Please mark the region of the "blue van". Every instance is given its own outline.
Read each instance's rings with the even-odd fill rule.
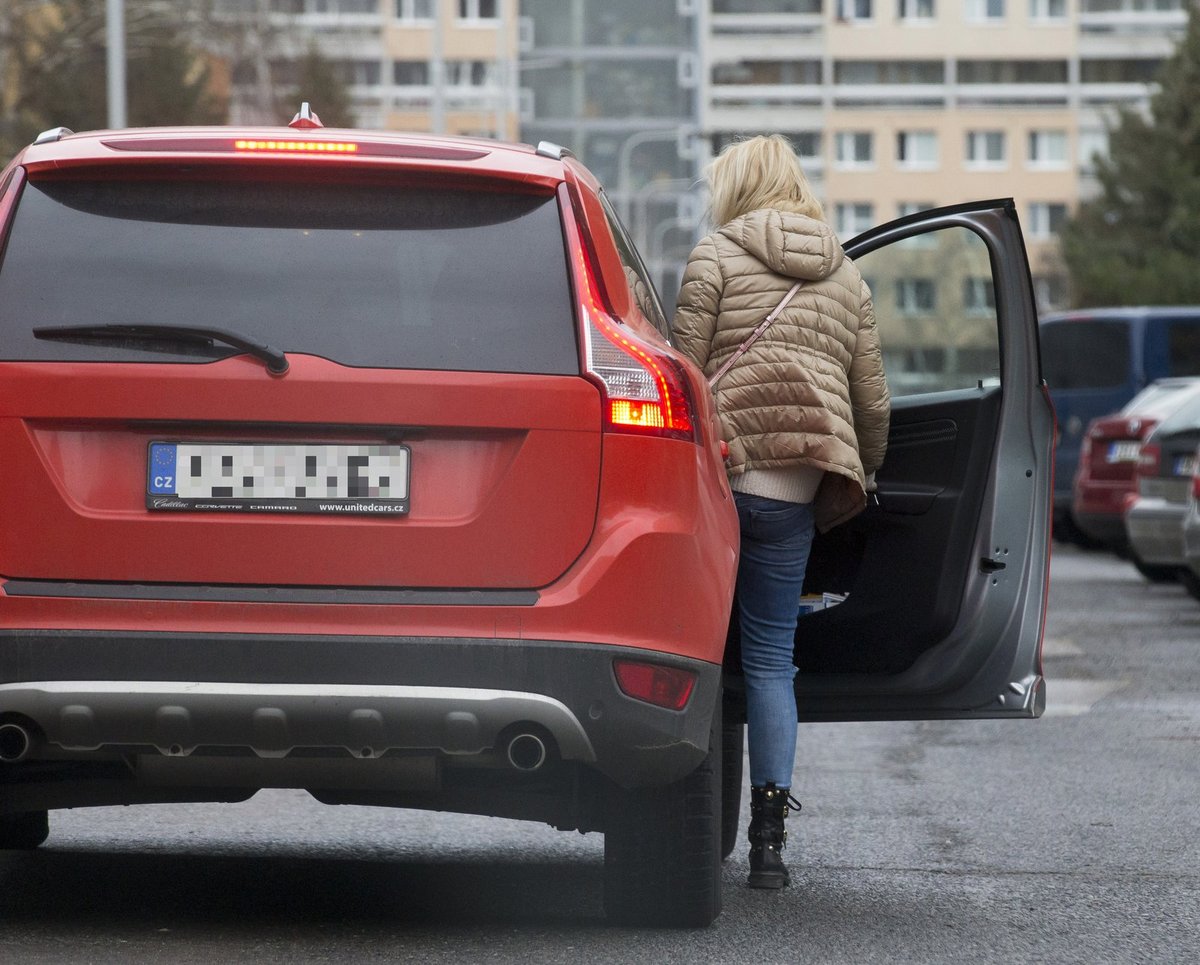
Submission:
[[[1043,374],[1051,393],[1058,424],[1054,485],[1055,536],[1068,540],[1084,541],[1070,515],[1073,483],[1083,437],[1091,420],[1119,410],[1148,383],[1162,377],[1200,375],[1200,306],[1154,306],[1088,309],[1050,314],[1040,318],[1040,337]]]

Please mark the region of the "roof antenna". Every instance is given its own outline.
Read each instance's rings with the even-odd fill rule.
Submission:
[[[299,112],[294,117],[288,126],[292,128],[301,129],[310,129],[321,128],[324,126],[315,112],[311,111],[309,101],[302,102]]]

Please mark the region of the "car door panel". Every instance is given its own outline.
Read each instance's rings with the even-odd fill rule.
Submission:
[[[933,210],[874,229],[845,246],[872,285],[893,402],[889,447],[869,509],[850,522],[816,538],[804,592],[845,595],[845,601],[800,617],[796,635],[798,717],[803,720],[1037,716],[1045,699],[1039,661],[1048,555],[1053,416],[1038,371],[1036,316],[1020,230],[1010,201]],[[735,612],[726,664],[736,713],[738,686],[738,629]],[[971,308],[967,291],[980,288],[980,272],[988,272],[995,305]],[[913,272],[927,272],[934,288],[904,302]],[[957,362],[949,366],[939,345],[958,343]],[[932,360],[943,365],[939,371],[923,367]]]

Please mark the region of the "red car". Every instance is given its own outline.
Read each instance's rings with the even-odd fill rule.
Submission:
[[[1200,390],[1200,378],[1170,378],[1156,381],[1141,391],[1118,413],[1093,420],[1088,427],[1081,445],[1079,465],[1074,481],[1072,516],[1080,531],[1096,543],[1124,554],[1131,552],[1123,517],[1128,504],[1137,492],[1136,472],[1141,444],[1164,417],[1174,411],[1189,394]],[[1139,570],[1150,579],[1174,579],[1173,569],[1144,563],[1133,553],[1132,560]]]
[[[713,405],[703,376],[671,348],[668,325],[641,262],[595,178],[563,148],[320,128],[304,115],[289,129],[161,129],[43,134],[0,177],[0,450],[0,848],[37,847],[52,808],[247,798],[263,787],[305,788],[320,801],[501,815],[605,834],[605,907],[615,921],[705,925],[720,911],[720,861],[736,840],[742,761],[735,630],[726,645],[738,541]],[[1004,350],[996,383],[900,398],[877,504],[823,549],[812,583],[849,599],[804,621],[806,671],[798,681],[803,719],[1036,716],[1044,703],[1039,650],[1047,566],[1051,416],[1038,376],[1036,321],[1013,203],[990,202],[925,213],[869,233],[850,249],[878,266],[910,250],[892,242],[933,230],[972,240],[1002,297],[990,333]]]

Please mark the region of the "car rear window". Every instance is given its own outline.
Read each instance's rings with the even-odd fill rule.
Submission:
[[[316,355],[350,366],[577,375],[579,367],[564,241],[554,196],[413,186],[161,180],[29,182],[19,202],[0,272],[0,358],[12,360],[159,361],[204,362],[236,352],[221,345],[196,347],[157,341],[35,338],[37,327],[142,323],[227,328],[290,352]]]
[[[1127,384],[1131,376],[1130,344],[1128,323],[1118,320],[1072,320],[1043,325],[1040,334],[1043,374],[1050,389],[1109,388]]]

